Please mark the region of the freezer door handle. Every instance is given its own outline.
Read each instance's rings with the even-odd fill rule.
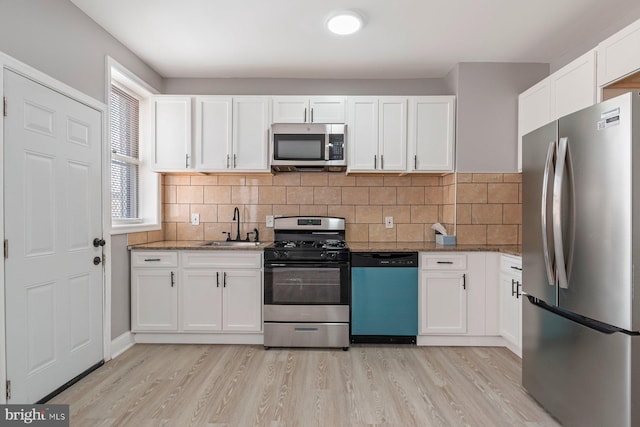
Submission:
[[[549,176],[551,171],[552,174],[553,161],[557,146],[556,142],[552,140],[549,145],[545,162],[543,177],[541,203],[541,227],[542,235],[543,255],[546,273],[547,275],[548,285],[555,286],[556,282],[555,272],[553,266],[553,261],[550,255],[547,234],[548,230],[547,213]]]
[[[556,166],[553,189],[553,220],[554,248],[556,256],[556,265],[558,284],[561,288],[568,289],[569,285],[569,278],[573,253],[574,228],[573,189],[573,182],[570,151],[569,148],[568,138],[565,137],[560,139],[558,147],[558,155]],[[568,246],[565,257],[564,238],[562,224],[563,215],[562,208],[563,192],[565,169],[569,178],[568,186],[569,188],[568,194],[569,198],[569,229]]]

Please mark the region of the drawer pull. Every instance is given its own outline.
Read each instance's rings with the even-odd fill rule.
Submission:
[[[162,260],[159,258],[147,258],[143,260],[146,262],[158,262]]]
[[[515,270],[522,271],[522,268],[521,267],[511,266],[510,268]]]
[[[304,332],[311,332],[318,331],[318,328],[306,327],[297,327],[296,326],[295,331]]]
[[[437,261],[437,264],[453,264],[453,262],[451,261]]]

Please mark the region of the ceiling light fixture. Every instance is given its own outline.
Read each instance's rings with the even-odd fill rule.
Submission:
[[[333,33],[339,35],[348,35],[359,31],[363,23],[361,16],[352,11],[342,11],[333,14],[328,20],[326,24],[328,29]]]

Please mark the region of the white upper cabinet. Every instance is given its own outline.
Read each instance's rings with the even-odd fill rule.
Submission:
[[[195,164],[197,170],[227,170],[227,153],[232,153],[232,131],[233,103],[231,97],[202,96],[204,97],[196,97],[196,125]]]
[[[345,123],[345,97],[325,96],[314,97],[298,96],[278,96],[272,98],[273,118],[272,123]]]
[[[258,172],[269,171],[269,143],[268,139],[269,133],[269,103],[267,97],[239,97],[233,99],[233,156],[232,169],[236,171],[253,171]]]
[[[596,77],[596,53],[595,49],[583,55],[550,76],[551,88],[551,103],[550,112],[552,119],[556,119],[593,105],[597,102]]]
[[[348,171],[402,172],[406,171],[407,121],[407,97],[350,97],[347,102],[347,125],[349,153],[348,162]]]
[[[591,50],[585,54],[519,95],[518,102],[518,171],[522,171],[522,137],[528,133],[558,118],[595,104],[597,100],[596,81],[596,50]]]
[[[233,97],[201,96],[196,98],[196,133],[195,156],[196,170],[204,172],[227,172],[240,171],[263,172],[269,170],[268,146],[269,116],[269,105],[267,97]]]
[[[455,96],[426,96],[422,97],[409,97],[409,113],[408,146],[409,150],[408,169],[413,172],[429,172],[433,171],[452,172],[454,168]]]
[[[192,98],[188,96],[168,96],[155,96],[151,98],[151,110],[152,117],[151,136],[153,143],[153,170],[165,172],[192,170],[191,151],[191,133],[192,125],[191,112]]]
[[[640,70],[640,20],[639,20],[625,28],[602,42],[598,46],[598,86],[603,87],[610,83],[614,82]]]

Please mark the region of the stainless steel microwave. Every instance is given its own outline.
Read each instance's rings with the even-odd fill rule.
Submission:
[[[271,166],[274,171],[302,171],[309,170],[342,171],[346,169],[346,125],[342,124],[273,124],[271,128],[271,149],[272,157]]]

